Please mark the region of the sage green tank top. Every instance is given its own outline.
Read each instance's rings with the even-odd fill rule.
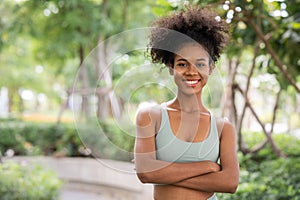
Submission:
[[[187,142],[180,139],[176,137],[172,131],[166,106],[162,106],[161,109],[162,116],[160,128],[156,136],[155,143],[156,141],[156,155],[158,160],[162,160],[170,162],[192,162],[208,160],[215,162],[217,162],[219,158],[219,137],[215,117],[210,112],[210,130],[209,134],[205,140],[200,142]]]

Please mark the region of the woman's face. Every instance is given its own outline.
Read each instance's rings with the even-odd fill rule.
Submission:
[[[212,66],[210,66],[210,57],[206,50],[200,45],[196,43],[187,43],[181,48],[176,52],[174,59],[174,65],[172,70],[171,68],[171,72],[174,76],[174,79],[176,84],[181,92],[188,94],[192,94],[199,93],[206,84],[208,77],[211,72]]]

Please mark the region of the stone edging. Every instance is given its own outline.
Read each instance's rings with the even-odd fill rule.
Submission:
[[[109,192],[115,196],[118,194],[122,195],[122,199],[141,199],[148,200],[152,199],[152,185],[145,185],[141,183],[136,176],[134,170],[134,166],[132,163],[109,160],[98,160],[91,158],[77,158],[69,157],[59,158],[38,156],[36,157],[26,157],[28,156],[20,157],[17,156],[6,160],[13,160],[19,162],[24,162],[29,164],[34,163],[40,164],[46,168],[57,172],[59,178],[67,182],[67,187],[76,189],[89,190],[92,192],[100,192],[102,193]],[[124,196],[132,196],[129,198],[124,198]]]

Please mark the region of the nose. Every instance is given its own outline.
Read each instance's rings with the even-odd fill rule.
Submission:
[[[197,75],[199,72],[196,66],[192,64],[190,64],[187,69],[186,72],[188,74],[193,75]]]

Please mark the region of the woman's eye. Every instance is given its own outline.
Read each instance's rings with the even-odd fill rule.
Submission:
[[[177,66],[182,67],[186,67],[188,65],[185,63],[178,63]]]
[[[203,63],[199,63],[195,65],[197,66],[195,67],[200,67],[198,68],[203,67],[206,65]]]

